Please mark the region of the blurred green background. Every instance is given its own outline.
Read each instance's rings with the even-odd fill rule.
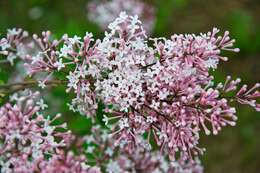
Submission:
[[[227,54],[230,58],[227,63],[222,63],[218,71],[214,72],[218,81],[225,79],[225,75],[231,75],[234,77],[241,77],[244,83],[252,84],[256,82],[260,82],[260,0],[151,0],[146,2],[153,4],[156,9],[156,24],[152,36],[163,36],[168,37],[174,33],[195,33],[206,32],[210,30],[214,27],[219,27],[222,31],[229,30],[232,37],[237,40],[236,47],[240,48],[241,52],[237,54],[233,53]],[[75,34],[83,36],[86,31],[91,32],[98,38],[102,37],[102,31],[93,23],[87,20],[86,0],[0,0],[0,33],[5,34],[7,28],[20,27],[32,33],[39,33],[44,30],[51,30],[56,36],[60,36],[65,33],[73,36]],[[238,125],[234,128],[227,127],[217,136],[203,136],[200,146],[208,148],[203,158],[203,164],[205,167],[205,173],[260,173],[260,114],[247,107],[243,107],[238,109]],[[62,112],[71,129],[78,134],[87,133],[90,126],[90,121],[81,116],[69,111],[65,102],[57,102],[55,106],[49,106],[53,109],[61,108],[60,112]],[[0,65],[0,83],[6,82],[12,69],[7,65]],[[69,100],[71,95],[64,95],[63,88],[54,88],[52,99],[57,100],[62,99]]]

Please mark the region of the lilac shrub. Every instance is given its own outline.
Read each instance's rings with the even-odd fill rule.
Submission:
[[[169,170],[162,170],[166,172],[178,172],[178,169],[182,170],[189,169],[193,172],[203,172],[198,163],[198,157],[204,153],[205,149],[199,146],[201,133],[217,135],[226,126],[235,126],[237,118],[233,102],[253,107],[256,111],[260,111],[260,105],[257,101],[260,96],[259,90],[260,84],[256,84],[251,88],[246,85],[240,85],[241,79],[232,80],[229,75],[224,83],[216,83],[210,71],[217,70],[219,62],[229,60],[221,54],[225,51],[238,52],[239,48],[233,48],[235,40],[230,38],[228,30],[221,36],[217,27],[205,34],[175,34],[168,38],[147,38],[141,22],[136,16],[130,16],[123,12],[114,21],[110,23],[103,39],[94,39],[93,35],[87,32],[83,38],[77,36],[69,37],[66,33],[59,39],[55,39],[50,31],[42,32],[41,36],[34,34],[31,38],[28,33],[19,29],[8,30],[7,37],[0,40],[0,53],[6,56],[11,65],[16,61],[22,61],[31,80],[11,85],[5,85],[1,88],[18,90],[38,85],[42,90],[51,85],[66,85],[66,91],[76,95],[68,105],[70,110],[78,112],[92,120],[96,124],[96,113],[99,103],[104,104],[103,117],[103,123],[109,130],[109,134],[92,136],[109,138],[114,146],[109,148],[109,153],[119,150],[120,155],[116,156],[108,162],[107,172],[122,172],[126,171],[124,165],[120,161],[121,157],[125,157],[135,165],[142,164],[142,158],[157,158],[158,153],[168,160]],[[156,165],[153,171],[157,170],[159,164],[155,164],[153,159],[148,159],[147,164]],[[27,50],[34,50],[38,48],[35,54]],[[74,157],[62,155],[64,159]],[[97,145],[102,147],[106,141]],[[99,162],[95,161],[98,166],[102,167]],[[40,74],[41,79],[34,77]],[[175,163],[179,168],[172,167]],[[134,171],[127,167],[127,171]],[[117,146],[123,146],[122,150]],[[90,152],[95,149],[91,147]],[[112,171],[108,168],[118,170]],[[106,151],[102,154],[106,156]]]

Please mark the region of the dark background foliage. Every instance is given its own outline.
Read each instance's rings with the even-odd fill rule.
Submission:
[[[153,36],[163,36],[168,37],[174,33],[195,33],[206,32],[210,30],[215,26],[223,30],[229,30],[232,36],[237,40],[236,44],[241,50],[239,54],[233,53],[227,54],[230,58],[227,63],[222,63],[217,71],[213,72],[215,74],[218,81],[224,80],[226,75],[231,75],[234,77],[241,77],[244,83],[252,84],[260,81],[260,0],[147,0],[147,2],[153,4],[156,9],[156,23]],[[86,0],[0,0],[0,33],[5,34],[7,28],[20,27],[32,33],[39,33],[44,30],[51,30],[57,37],[67,33],[72,36],[76,34],[83,36],[86,31],[92,32],[98,38],[102,37],[102,33],[98,26],[87,20]],[[206,173],[220,173],[224,172],[235,173],[258,173],[260,169],[260,114],[247,107],[238,108],[238,125],[234,128],[227,127],[217,136],[204,136],[201,142],[201,146],[207,147],[207,151],[202,158]],[[64,113],[64,121],[68,122],[70,128],[77,134],[83,134],[88,132],[91,125],[90,120],[69,111],[64,101],[69,100],[70,95],[64,94],[64,88],[60,87],[54,88],[52,97],[53,103],[49,103],[52,110],[61,109],[58,111]],[[0,65],[0,83],[6,83],[12,71],[11,65]],[[62,103],[57,101],[62,99]]]

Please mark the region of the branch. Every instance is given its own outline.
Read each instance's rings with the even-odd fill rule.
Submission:
[[[138,113],[139,114],[146,120],[148,118],[142,114],[142,113],[137,110],[132,106],[130,106],[133,111]],[[159,128],[156,124],[152,123],[151,122],[152,127],[158,131],[160,131],[160,126]]]
[[[156,113],[164,118],[172,124],[174,125],[174,122],[172,122],[176,120],[173,119],[173,121],[166,115],[152,108],[148,105],[145,104],[143,105]]]
[[[18,91],[28,88],[30,88],[37,87],[38,85],[38,81],[34,80],[30,80],[30,81],[17,82],[17,83],[6,84],[0,85],[0,93],[7,94],[11,94]],[[65,80],[49,80],[51,81],[46,81],[45,84],[49,86],[54,85],[61,85],[67,83],[67,81]]]

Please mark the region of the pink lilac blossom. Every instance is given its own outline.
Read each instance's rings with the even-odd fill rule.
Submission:
[[[66,140],[69,133],[61,133],[54,130],[57,128],[66,128],[66,125],[64,124],[57,126],[51,126],[52,121],[59,117],[59,114],[51,120],[50,119],[46,119],[41,115],[39,111],[45,108],[44,102],[37,102],[38,106],[34,101],[38,94],[38,92],[34,93],[30,92],[28,96],[19,97],[16,104],[7,103],[0,108],[0,131],[1,147],[0,151],[1,157],[1,166],[2,171],[7,172],[26,172],[26,170],[32,170],[36,169],[37,162],[41,161],[45,156],[54,152],[60,147],[64,147],[66,144]],[[59,142],[54,139],[56,138],[62,138]],[[32,160],[32,164],[29,160]]]
[[[12,100],[16,102],[14,105],[7,103],[0,108],[0,172],[7,173],[15,172],[20,173],[27,173],[40,172],[53,173],[55,169],[59,172],[92,173],[98,173],[98,169],[85,165],[86,161],[83,157],[74,157],[71,152],[64,156],[63,150],[70,145],[72,138],[70,131],[60,132],[61,128],[66,130],[66,124],[56,125],[52,125],[53,121],[60,117],[60,113],[51,119],[42,115],[40,112],[48,107],[43,101],[42,99],[36,102],[40,92],[34,92],[28,91],[26,95],[17,95],[12,96]],[[68,167],[65,167],[66,163]]]
[[[96,167],[90,167],[90,166],[86,164],[86,158],[84,155],[80,156],[75,156],[72,152],[64,153],[64,151],[61,151],[58,155],[54,155],[52,158],[47,161],[40,163],[39,166],[41,170],[42,173],[55,173],[53,172],[64,173],[101,173],[100,168]]]
[[[148,35],[151,33],[154,26],[155,20],[155,10],[153,6],[147,3],[143,2],[139,0],[100,0],[96,1],[90,1],[87,5],[87,10],[88,14],[87,15],[89,20],[94,22],[98,24],[103,30],[107,29],[108,24],[117,18],[121,11],[124,11],[129,14],[133,16],[137,15],[138,16],[139,16],[143,23],[143,25]]]
[[[123,145],[126,150],[132,152],[139,148],[151,148],[150,143],[154,139],[163,154],[169,155],[171,160],[182,160],[186,162],[191,162],[206,150],[199,147],[200,135],[204,130],[206,135],[217,135],[226,125],[235,126],[237,118],[235,107],[230,106],[233,101],[251,106],[259,111],[259,84],[255,84],[250,90],[245,84],[239,89],[240,79],[233,80],[228,76],[225,83],[214,84],[214,76],[210,75],[210,70],[216,70],[220,61],[228,61],[227,57],[222,56],[223,51],[239,52],[239,48],[233,48],[235,40],[229,37],[229,32],[225,31],[223,36],[219,36],[219,30],[215,28],[210,32],[203,34],[187,34],[173,35],[168,39],[163,37],[159,38],[147,38],[141,23],[136,16],[130,16],[123,12],[115,20],[108,25],[108,30],[102,40],[95,40],[92,34],[88,33],[82,38],[77,36],[71,37],[65,34],[60,40],[53,39],[50,32],[43,32],[41,37],[34,35],[32,39],[39,45],[41,51],[36,55],[20,53],[18,48],[24,45],[22,41],[26,35],[20,30],[9,31],[6,38],[1,39],[0,45],[1,49],[1,54],[18,56],[25,62],[29,75],[44,73],[44,78],[39,82],[39,86],[43,88],[50,82],[51,77],[59,79],[61,84],[67,84],[67,92],[75,93],[75,97],[69,105],[70,109],[92,118],[95,122],[95,115],[99,102],[105,103],[103,122],[112,130],[111,135],[115,140],[117,146]],[[56,78],[53,73],[65,74],[65,78]],[[144,135],[149,137],[144,139]]]
[[[95,159],[97,164],[103,165],[103,169],[110,173],[137,173],[135,172],[144,173],[202,173],[203,169],[201,165],[199,160],[187,161],[180,159],[176,161],[171,161],[164,156],[160,152],[141,148],[139,148],[133,151],[129,152],[123,145],[117,146],[114,143],[114,139],[109,137],[107,130],[103,129],[99,126],[94,126],[91,131],[91,135],[88,135],[83,138],[87,144],[86,153],[91,154],[95,153]]]

